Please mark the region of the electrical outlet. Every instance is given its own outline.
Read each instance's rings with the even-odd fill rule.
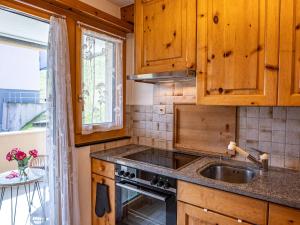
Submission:
[[[160,105],[159,108],[159,114],[166,114],[166,106],[164,105]]]

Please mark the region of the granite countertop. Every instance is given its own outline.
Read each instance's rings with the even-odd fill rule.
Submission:
[[[187,165],[177,170],[167,168],[123,158],[122,157],[129,154],[149,149],[151,147],[136,145],[128,145],[112,149],[91,153],[91,157],[94,158],[114,163],[148,171],[175,178],[192,183],[225,191],[251,197],[283,205],[300,209],[300,172],[280,168],[270,167],[268,172],[261,173],[256,169],[255,164],[223,159],[209,156],[203,156]],[[250,183],[240,184],[236,184],[219,181],[206,178],[198,174],[198,170],[204,168],[213,163],[217,163],[219,162],[231,165],[250,167],[257,172],[256,176]]]

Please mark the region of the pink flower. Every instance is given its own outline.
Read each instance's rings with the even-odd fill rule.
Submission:
[[[18,151],[16,154],[16,156],[15,156],[18,161],[21,161],[26,158],[27,155],[25,155],[27,154],[22,151]]]
[[[13,156],[10,151],[8,154],[7,152],[6,159],[6,160],[11,161],[13,160]]]
[[[38,157],[38,151],[36,149],[32,149],[34,150],[29,151],[29,155],[30,155],[34,158]]]
[[[22,151],[18,148],[13,148],[10,153],[11,153],[12,156],[15,156],[16,155],[18,151]]]

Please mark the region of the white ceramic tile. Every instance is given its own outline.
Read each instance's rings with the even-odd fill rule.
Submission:
[[[300,107],[287,107],[287,119],[289,119],[300,120]]]
[[[286,130],[286,120],[278,119],[273,119],[272,126],[272,130],[278,130],[282,131]]]
[[[259,134],[258,129],[247,129],[247,140],[258,140],[259,136]]]
[[[247,129],[258,129],[259,125],[259,119],[257,118],[247,118],[246,122],[247,120]]]
[[[273,118],[276,119],[280,119],[285,120],[287,116],[287,108],[285,107],[273,107]]]
[[[286,138],[285,134],[286,135],[285,131],[272,131],[272,142],[275,143],[285,143],[286,139]]]
[[[259,116],[259,107],[247,107],[247,117],[250,118],[258,118]]]
[[[298,145],[294,145],[286,144],[285,149],[285,156],[288,157],[294,157],[299,158],[300,156],[300,146]]]
[[[272,131],[262,130],[260,130],[259,133],[259,141],[264,141],[271,142],[272,140]]]
[[[287,131],[291,131],[300,132],[300,120],[288,119],[286,123],[286,129]]]
[[[260,107],[259,112],[259,118],[272,118],[273,116],[273,107]]]

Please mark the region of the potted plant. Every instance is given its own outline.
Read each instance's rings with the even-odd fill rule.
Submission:
[[[6,156],[6,160],[11,161],[16,160],[18,164],[19,175],[20,179],[27,179],[27,175],[26,170],[28,168],[28,164],[31,159],[34,158],[38,157],[38,151],[35,149],[29,151],[29,156],[23,151],[21,149],[17,148],[13,148],[10,152],[8,152]]]

